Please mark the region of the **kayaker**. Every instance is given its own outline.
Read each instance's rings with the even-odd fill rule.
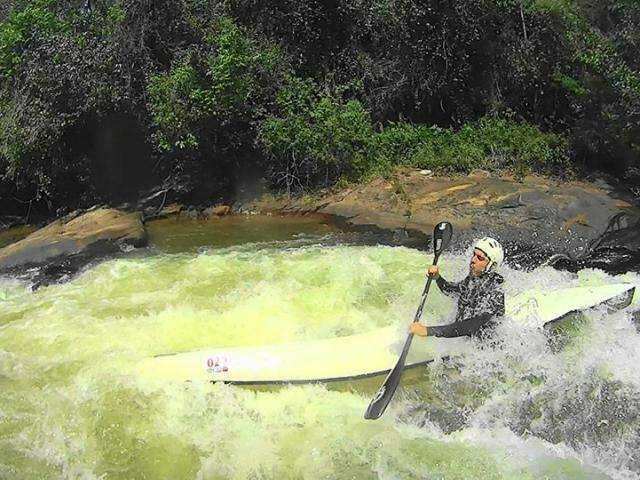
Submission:
[[[469,275],[459,283],[447,282],[439,273],[439,269],[436,265],[429,266],[428,275],[434,278],[439,288],[446,296],[458,296],[457,311],[455,320],[452,324],[437,326],[425,326],[417,322],[413,322],[408,329],[413,334],[421,336],[452,337],[481,335],[494,326],[496,317],[504,316],[505,311],[504,302],[504,293],[502,287],[504,278],[495,271],[500,265],[504,258],[503,248],[498,241],[490,237],[485,237],[475,242],[473,253],[469,266]]]

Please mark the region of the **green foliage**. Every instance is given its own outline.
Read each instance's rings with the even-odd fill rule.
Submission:
[[[275,69],[280,59],[280,53],[278,49],[272,46],[265,48],[260,48],[256,41],[250,37],[227,16],[219,20],[213,33],[208,38],[208,43],[214,48],[214,53],[207,58],[208,67],[207,75],[211,83],[210,89],[215,106],[218,110],[227,111],[241,108],[251,97],[258,87],[258,76]]]
[[[271,46],[263,47],[245,31],[236,25],[232,19],[223,16],[217,23],[207,39],[209,50],[201,62],[197,53],[192,52],[175,64],[169,72],[151,76],[147,86],[154,125],[157,129],[156,142],[162,150],[197,148],[200,144],[202,136],[207,134],[207,125],[213,123],[224,125],[233,122],[248,122],[261,114],[258,98],[272,87],[281,59],[279,50]]]
[[[211,98],[204,83],[188,59],[173,67],[170,73],[152,76],[147,86],[154,123],[158,127],[157,142],[161,149],[168,150],[175,148],[183,149],[196,147],[198,143],[193,131],[194,125],[211,111]]]
[[[432,127],[402,122],[391,123],[375,135],[372,144],[375,158],[373,170],[376,173],[387,175],[393,170],[394,166],[410,164],[418,151],[427,143],[434,140],[437,136],[437,132],[444,131],[436,127]]]
[[[601,32],[602,30],[590,22],[589,14],[597,16],[599,12],[590,13],[590,9],[598,9],[587,4],[581,9],[580,3],[574,0],[505,0],[510,3],[523,2],[529,12],[545,12],[554,15],[563,20],[565,27],[565,36],[572,45],[574,58],[582,65],[605,77],[608,81],[608,85],[624,93],[632,92],[636,95],[640,95],[640,75],[626,64],[614,42]],[[613,13],[623,15],[628,10],[638,7],[637,3],[624,0],[615,0],[604,3],[610,3],[610,8],[604,8],[601,14],[609,16]],[[571,86],[563,82],[563,86],[571,91]]]
[[[569,167],[568,142],[561,136],[544,133],[534,126],[524,123],[517,123],[501,119],[484,118],[479,121],[468,124],[457,131],[435,127],[414,126],[407,124],[393,125],[378,135],[376,155],[386,164],[405,165],[421,168],[452,172],[468,172],[475,168],[494,169],[509,169],[521,175],[533,171],[555,174],[561,173]]]
[[[562,17],[567,18],[576,14],[576,3],[572,0],[528,0],[525,2],[528,12],[545,12]]]
[[[425,136],[424,141],[416,152],[406,163],[415,167],[431,169],[438,171],[448,171],[467,172],[475,168],[481,167],[484,159],[484,153],[472,136],[474,132],[469,126],[465,126],[457,133],[449,129],[431,128]]]
[[[499,7],[500,9],[508,11],[515,9],[522,9],[523,12],[532,13],[549,13],[555,15],[563,16],[574,13],[576,10],[576,6],[574,0],[494,0],[495,5]]]
[[[569,33],[570,38],[577,44],[575,58],[583,65],[591,69],[608,80],[610,86],[624,95],[640,96],[640,75],[629,67],[620,56],[613,45],[599,33],[585,26],[581,31]]]
[[[261,123],[260,138],[274,163],[276,182],[284,184],[288,190],[307,187],[315,183],[329,183],[344,175],[357,177],[370,169],[368,151],[374,134],[370,115],[358,100],[345,100],[337,94],[319,94],[313,82],[292,78],[279,93],[276,101],[282,116],[271,116]]]
[[[346,101],[335,95],[319,94],[312,83],[294,78],[277,97],[282,116],[269,118],[262,124],[261,139],[277,167],[275,173],[276,181],[285,184],[288,190],[305,187],[318,182],[323,175],[328,184],[338,178],[356,180],[373,173],[388,174],[399,165],[431,169],[443,172],[467,172],[475,168],[498,169],[511,169],[519,175],[534,171],[557,174],[569,169],[569,152],[567,140],[559,135],[544,133],[534,126],[505,120],[484,118],[464,126],[458,130],[398,122],[390,124],[379,133],[373,128],[370,115],[358,100]]]
[[[9,78],[13,76],[17,65],[20,61],[23,50],[31,37],[37,33],[46,34],[56,33],[66,30],[67,24],[58,18],[54,10],[56,0],[33,0],[26,3],[21,9],[17,9],[11,12],[6,21],[0,23],[0,77]]]
[[[539,128],[529,124],[512,122],[502,119],[494,119],[484,118],[459,132],[458,136],[462,142],[475,145],[483,153],[485,160],[485,168],[491,165],[504,166],[520,173],[525,173],[532,171],[554,174],[563,173],[570,168],[569,145],[567,139],[560,135],[542,132]]]
[[[107,12],[107,16],[110,21],[115,24],[119,24],[123,23],[126,19],[127,15],[125,10],[122,6],[118,4],[114,4],[109,7]]]
[[[580,82],[580,81],[568,75],[559,73],[554,76],[554,80],[566,91],[578,97],[586,95],[588,91]]]

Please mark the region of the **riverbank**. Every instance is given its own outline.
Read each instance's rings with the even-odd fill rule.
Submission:
[[[601,178],[590,181],[580,180],[565,180],[536,176],[527,176],[521,181],[509,175],[496,176],[484,171],[476,171],[464,176],[433,176],[428,170],[403,170],[389,179],[379,178],[342,190],[317,195],[294,198],[265,194],[245,208],[261,212],[323,213],[337,216],[353,227],[373,227],[389,230],[430,234],[435,224],[443,219],[453,223],[456,231],[454,242],[465,244],[479,236],[490,234],[508,243],[547,249],[555,253],[566,253],[574,256],[583,253],[590,243],[601,237],[606,232],[612,218],[620,219],[615,229],[632,228],[640,218],[640,207],[632,192]]]
[[[0,249],[0,266],[13,275],[27,268],[47,264],[56,278],[60,272],[66,275],[98,257],[123,251],[123,238],[127,250],[146,246],[147,226],[155,219],[172,217],[213,222],[230,215],[319,215],[347,230],[378,232],[384,244],[424,248],[435,224],[442,220],[453,222],[455,232],[453,242],[459,250],[465,250],[473,239],[486,235],[497,237],[506,247],[507,259],[522,267],[534,266],[556,254],[575,262],[603,246],[627,250],[617,256],[637,255],[640,250],[639,236],[640,207],[632,192],[601,178],[593,180],[562,180],[531,175],[520,180],[508,175],[499,176],[477,170],[465,176],[435,176],[428,170],[404,169],[389,178],[378,177],[346,188],[295,197],[275,194],[247,186],[247,191],[260,192],[238,197],[237,201],[226,204],[187,206],[172,203],[168,205],[163,195],[114,209],[96,208],[63,217],[32,233],[30,228],[3,232],[7,245]],[[122,218],[133,218],[134,224],[122,223]]]

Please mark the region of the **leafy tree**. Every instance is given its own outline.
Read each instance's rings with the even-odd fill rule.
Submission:
[[[330,185],[342,178],[354,181],[376,173],[386,174],[399,164],[461,173],[475,167],[564,174],[583,168],[602,168],[640,184],[640,56],[638,52],[640,5],[634,0],[462,0],[334,0],[330,2],[277,0],[94,0],[87,12],[79,0],[16,0],[0,5],[0,196],[34,202],[48,215],[60,207],[86,206],[99,201],[118,201],[118,186],[129,182],[130,193],[150,183],[183,184],[184,201],[197,202],[233,192],[234,182],[250,169],[269,174],[275,187],[292,191]]]
[[[10,11],[7,19],[0,24],[0,77],[7,79],[13,77],[27,44],[34,36],[52,34],[68,29],[68,24],[60,19],[54,9],[56,4],[55,0],[36,0],[27,3],[23,9]]]
[[[157,144],[162,150],[197,148],[201,142],[211,143],[211,137],[225,135],[224,129],[233,123],[236,128],[250,128],[250,123],[258,119],[279,81],[280,53],[273,46],[263,46],[241,29],[229,17],[222,17],[216,23],[211,33],[207,36],[206,47],[200,51],[190,50],[174,64],[169,72],[153,75],[149,80],[148,89],[153,120],[158,131]],[[235,143],[228,135],[226,139],[230,144]]]

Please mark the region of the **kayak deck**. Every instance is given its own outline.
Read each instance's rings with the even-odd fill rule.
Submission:
[[[137,366],[137,372],[145,377],[173,381],[220,381],[239,384],[307,383],[351,380],[386,373],[394,367],[406,336],[406,325],[393,325],[356,335],[324,339],[249,347],[224,347],[184,353],[164,354],[146,359]],[[628,303],[634,294],[634,286],[630,284],[614,284],[610,285],[576,287],[547,292],[527,291],[506,300],[506,316],[528,327],[540,327],[571,312],[583,310],[623,297],[628,297]],[[437,358],[454,353],[467,342],[465,338],[447,339],[415,337],[406,364],[406,368],[427,363]]]

